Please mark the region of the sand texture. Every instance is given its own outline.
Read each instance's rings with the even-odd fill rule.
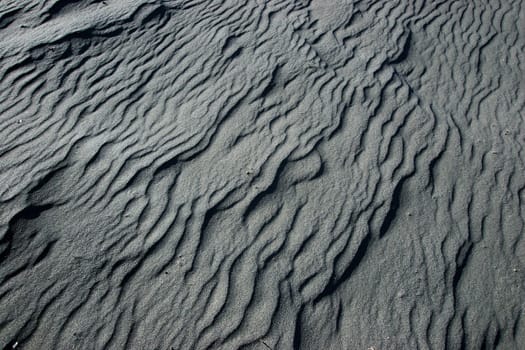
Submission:
[[[246,350],[525,349],[525,0],[0,0],[0,349],[44,349]]]

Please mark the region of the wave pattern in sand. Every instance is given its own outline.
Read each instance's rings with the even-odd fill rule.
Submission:
[[[269,0],[5,1],[0,6],[0,347],[31,349],[372,349],[517,348],[525,342],[525,244],[524,240],[525,200],[524,52],[525,44],[523,1],[421,1]]]

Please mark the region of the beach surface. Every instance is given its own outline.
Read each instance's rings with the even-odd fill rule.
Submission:
[[[0,349],[159,349],[284,350],[486,349],[523,349],[525,336],[525,1],[521,0],[395,0],[0,0]]]

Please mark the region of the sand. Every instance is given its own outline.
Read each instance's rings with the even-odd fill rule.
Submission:
[[[525,58],[525,3],[520,0],[451,1],[239,0],[1,0],[0,5],[0,349],[377,349],[523,349],[525,342]]]

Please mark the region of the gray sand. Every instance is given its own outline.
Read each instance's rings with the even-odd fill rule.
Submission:
[[[378,349],[525,349],[525,5],[523,0],[428,1],[260,0],[0,0],[0,349]]]

